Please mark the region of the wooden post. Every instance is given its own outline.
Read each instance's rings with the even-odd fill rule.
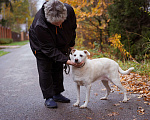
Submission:
[[[3,27],[2,28],[2,38],[4,38],[4,34]]]
[[[8,28],[6,28],[6,38],[9,38],[8,33]]]
[[[12,39],[11,34],[11,30],[12,29],[8,28],[8,38]]]
[[[2,26],[0,26],[0,38],[3,38],[1,37],[2,35],[2,29],[1,31]]]
[[[21,41],[24,41],[24,32],[21,32]]]
[[[4,27],[4,38],[6,38],[6,27]]]
[[[10,37],[12,40],[12,32],[10,28]]]

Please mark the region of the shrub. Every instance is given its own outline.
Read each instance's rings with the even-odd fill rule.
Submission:
[[[5,44],[14,42],[13,41],[13,39],[7,38],[0,38],[0,44]]]

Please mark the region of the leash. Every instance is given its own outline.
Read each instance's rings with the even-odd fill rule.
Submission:
[[[70,66],[66,64],[64,66],[64,70],[67,76],[70,72]],[[69,54],[71,53],[71,49],[69,47],[66,55],[70,60]]]
[[[70,66],[66,64],[64,66],[64,70],[67,75],[70,73]]]

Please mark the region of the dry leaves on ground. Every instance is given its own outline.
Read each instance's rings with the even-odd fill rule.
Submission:
[[[137,109],[138,115],[144,115],[144,111],[145,111],[142,107],[138,107],[138,111]]]
[[[150,105],[150,103],[147,103],[150,102],[150,81],[148,80],[149,78],[145,76],[141,76],[138,74],[134,73],[130,73],[130,75],[120,75],[122,85],[126,88],[127,91],[133,94],[141,94],[137,97],[139,98],[143,98],[146,102],[145,103]],[[118,89],[115,90],[119,91],[119,90],[116,86],[112,86]]]

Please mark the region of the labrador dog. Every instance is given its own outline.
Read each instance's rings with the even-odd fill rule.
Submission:
[[[117,63],[113,60],[106,58],[93,59],[91,60],[86,57],[91,54],[86,50],[82,50],[84,51],[73,49],[71,52],[70,59],[76,63],[80,63],[83,62],[83,64],[79,67],[72,66],[72,70],[73,78],[74,82],[76,82],[77,92],[77,100],[75,104],[72,106],[79,106],[80,98],[80,86],[85,86],[86,88],[86,94],[85,103],[79,108],[86,108],[89,100],[91,85],[94,81],[98,80],[102,80],[103,85],[105,86],[107,91],[105,97],[101,98],[101,100],[106,100],[111,90],[108,84],[108,81],[111,81],[114,85],[118,86],[118,88],[122,90],[124,94],[124,97],[123,102],[127,102],[127,94],[126,90],[122,85],[120,81],[120,78],[119,73],[123,74],[124,75],[128,74],[135,68],[133,67],[129,68],[128,70],[124,71],[119,67],[118,63]]]

